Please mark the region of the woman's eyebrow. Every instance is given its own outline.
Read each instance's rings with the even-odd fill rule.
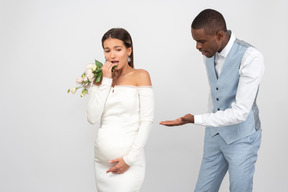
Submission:
[[[120,45],[119,46],[115,46],[112,48],[119,48],[124,47]],[[108,47],[104,47],[104,49],[111,49]]]

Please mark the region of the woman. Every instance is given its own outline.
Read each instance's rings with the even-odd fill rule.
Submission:
[[[88,103],[87,118],[90,123],[94,124],[100,121],[100,125],[95,145],[95,172],[97,188],[99,192],[135,192],[139,191],[144,180],[145,172],[145,158],[143,149],[153,124],[154,106],[154,100],[150,77],[148,72],[142,69],[133,69],[133,47],[132,40],[129,33],[125,29],[119,28],[113,28],[106,32],[102,38],[102,45],[107,63],[102,66],[103,77],[100,83],[93,85],[90,92],[90,98]]]

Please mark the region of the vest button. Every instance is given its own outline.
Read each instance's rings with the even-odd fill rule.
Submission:
[[[220,111],[220,108],[216,109],[219,111]]]
[[[218,90],[218,87],[216,87],[216,90]]]
[[[219,101],[219,98],[216,98],[217,101]]]

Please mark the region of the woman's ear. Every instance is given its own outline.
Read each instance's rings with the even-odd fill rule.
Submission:
[[[132,48],[130,46],[127,50],[128,57],[129,56],[130,56],[132,52]]]

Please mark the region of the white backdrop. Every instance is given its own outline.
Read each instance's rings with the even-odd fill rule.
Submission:
[[[288,19],[288,1],[284,0],[265,1],[259,0],[244,0],[240,1],[222,0],[186,0],[170,1],[164,0],[156,1],[124,0],[120,1],[72,0],[0,0],[0,81],[1,85],[0,104],[0,192],[80,192],[95,192],[93,161],[93,144],[98,129],[86,121],[84,114],[88,97],[80,98],[79,94],[73,95],[67,94],[66,90],[75,84],[75,80],[84,70],[86,65],[95,59],[104,60],[103,51],[101,47],[101,37],[109,28],[122,27],[129,31],[134,41],[135,67],[148,70],[152,78],[156,104],[155,125],[146,147],[147,171],[142,191],[151,192],[184,192],[193,191],[196,182],[202,155],[204,127],[190,125],[174,128],[169,128],[158,125],[161,120],[172,119],[188,113],[196,114],[206,112],[208,88],[207,77],[201,54],[195,48],[195,44],[190,33],[191,22],[200,11],[206,8],[213,8],[221,11],[226,19],[228,28],[232,30],[236,36],[256,46],[264,54],[266,69],[258,98],[263,131],[263,136],[255,173],[254,192],[288,191],[287,176],[288,146],[286,121],[288,102],[287,69]],[[227,192],[229,184],[226,175],[220,191]]]

